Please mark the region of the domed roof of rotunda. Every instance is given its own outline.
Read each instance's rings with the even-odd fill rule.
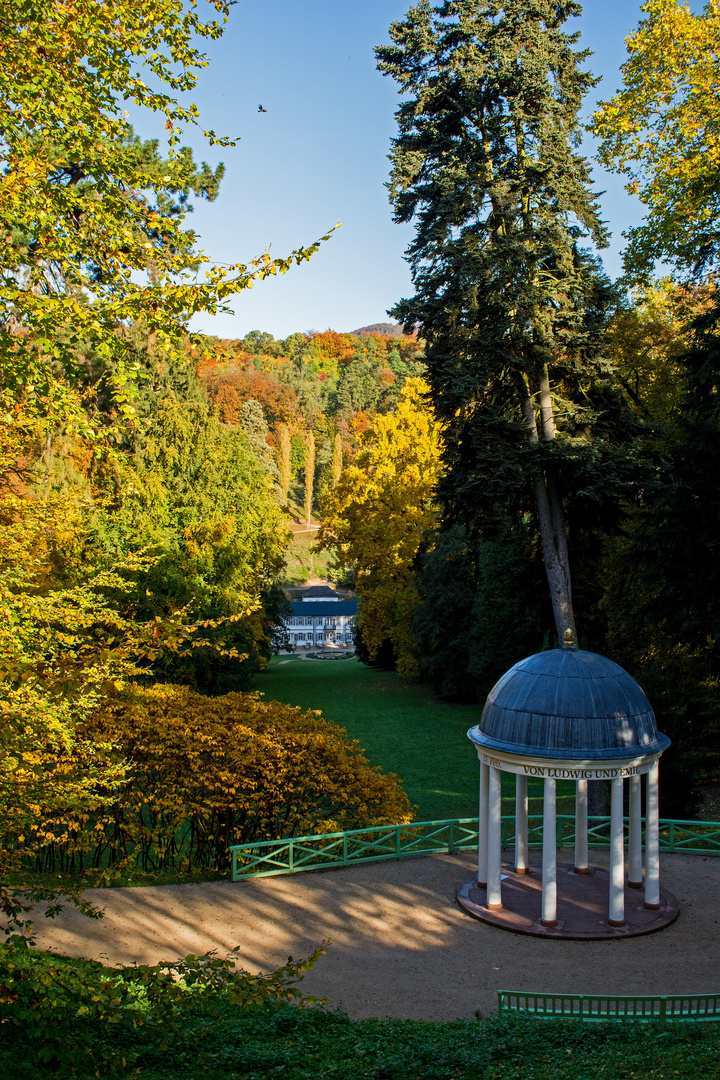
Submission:
[[[642,688],[623,668],[605,657],[570,646],[535,654],[517,663],[500,678],[489,694],[479,724],[467,733],[471,740],[489,750],[503,751],[528,757],[583,760],[594,760],[637,757],[662,752],[671,741],[658,732],[652,707]]]

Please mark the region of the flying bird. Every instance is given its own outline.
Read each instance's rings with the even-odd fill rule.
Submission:
[[[264,113],[268,111],[260,104],[258,107],[258,112],[260,113]]]

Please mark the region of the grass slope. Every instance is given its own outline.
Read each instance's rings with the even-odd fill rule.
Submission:
[[[275,659],[258,680],[258,687],[268,700],[278,700],[305,708],[319,709],[329,719],[346,729],[351,738],[359,740],[371,762],[400,776],[411,802],[417,806],[416,821],[477,816],[478,758],[465,732],[480,720],[480,706],[438,702],[427,688],[401,679],[396,673],[371,669],[355,660],[339,661],[316,661],[294,658],[285,664]],[[503,813],[514,811],[514,779],[510,774],[503,774]],[[558,783],[559,812],[571,812],[570,783]],[[530,781],[531,813],[540,813],[541,781]]]
[[[306,524],[303,504],[304,494],[301,485],[294,485],[289,493],[288,506],[291,516],[286,522],[292,533],[292,537],[285,554],[286,562],[285,585],[296,586],[306,582],[320,579],[327,581],[331,569],[336,561],[330,551],[317,552],[315,549],[318,541],[319,520],[313,515],[310,524]]]

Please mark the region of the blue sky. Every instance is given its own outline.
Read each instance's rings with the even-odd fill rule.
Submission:
[[[225,161],[226,175],[217,201],[197,206],[189,222],[200,235],[202,248],[216,263],[244,261],[267,250],[280,257],[322,235],[339,220],[343,225],[310,261],[233,298],[234,315],[196,317],[192,328],[226,337],[240,337],[255,328],[283,337],[294,331],[334,329],[345,332],[386,318],[386,308],[413,291],[403,253],[411,237],[411,227],[394,225],[384,186],[398,97],[395,83],[376,72],[373,47],[386,41],[389,24],[405,15],[410,0],[364,0],[351,4],[336,0],[238,0],[222,39],[205,46],[211,61],[192,97],[199,107],[204,126],[240,140],[235,148],[209,148],[195,135],[184,138],[204,161]],[[608,98],[619,84],[619,67],[625,57],[624,38],[640,19],[640,0],[587,0],[584,15],[568,25],[582,31],[582,45],[595,52],[587,66],[604,79],[596,91],[597,98]],[[603,254],[606,269],[613,278],[619,273],[623,230],[642,217],[642,207],[623,191],[622,179],[606,174],[596,164],[594,174],[605,217],[613,234],[610,249]],[[144,137],[161,134],[152,117],[135,123]],[[592,154],[592,140],[587,139],[585,153]],[[586,116],[594,103],[587,98]]]

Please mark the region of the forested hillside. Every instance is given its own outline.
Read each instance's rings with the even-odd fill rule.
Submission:
[[[358,434],[375,414],[393,409],[405,380],[423,373],[423,346],[413,337],[361,331],[356,334],[343,334],[330,330],[319,333],[297,333],[277,342],[271,334],[255,331],[238,341],[205,339],[196,353],[198,372],[224,423],[238,424],[243,404],[252,398],[262,406],[271,445],[278,445],[283,424],[290,432],[294,463],[305,457],[299,448],[307,433],[313,432],[316,439],[316,470],[329,461],[335,437],[339,433],[345,452],[354,453]]]

